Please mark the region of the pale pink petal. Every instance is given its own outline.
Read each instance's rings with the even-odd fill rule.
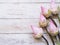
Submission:
[[[43,29],[38,27],[34,26],[31,25],[32,30],[35,35],[42,34],[43,34]]]
[[[40,16],[40,22],[42,22],[46,21],[46,19],[43,15],[42,13]]]
[[[55,0],[51,0],[51,5],[50,6],[52,11],[56,11],[57,9],[57,5],[55,4]]]
[[[48,13],[48,9],[42,6],[41,7],[42,15],[44,13]]]
[[[57,33],[58,31],[58,29],[54,24],[52,20],[50,20],[49,25],[47,28],[49,30],[47,31],[53,34]]]

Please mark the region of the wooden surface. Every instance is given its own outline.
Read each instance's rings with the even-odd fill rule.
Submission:
[[[40,9],[41,4],[42,5],[46,7],[47,9],[49,7],[50,3],[51,0],[0,0],[0,45],[46,45],[46,42],[42,39],[38,40],[34,39],[32,35],[33,35],[30,25],[34,25],[38,26],[39,18],[41,10]],[[43,35],[48,39],[48,40],[50,44],[51,45],[52,45],[52,41],[51,43],[49,36],[46,34]],[[60,5],[60,0],[56,0],[56,4],[59,5]],[[56,23],[59,21],[55,19]],[[59,22],[58,25],[59,27]]]

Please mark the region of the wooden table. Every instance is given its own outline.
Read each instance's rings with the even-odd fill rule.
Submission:
[[[42,5],[48,8],[50,4],[50,0],[0,0],[0,45],[46,45],[46,43],[43,39],[37,40],[33,38],[32,33],[33,35],[30,25],[34,25],[38,26],[39,18],[41,10],[40,7]],[[51,45],[52,45],[52,43],[48,35],[46,34],[44,34],[44,35],[48,40],[50,44]],[[59,5],[60,5],[60,0],[56,0],[56,4]],[[54,21],[58,22],[58,20],[56,20]],[[59,23],[58,24],[59,26]]]

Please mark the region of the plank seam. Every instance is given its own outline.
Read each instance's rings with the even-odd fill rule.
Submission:
[[[1,34],[34,34],[32,33],[0,33]],[[43,33],[46,34],[48,33]]]

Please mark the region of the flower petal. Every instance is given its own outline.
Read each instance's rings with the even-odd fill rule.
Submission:
[[[52,20],[51,19],[47,28],[48,32],[52,35],[57,35],[58,33],[58,29],[54,24]]]
[[[57,14],[58,12],[58,7],[55,3],[55,0],[51,0],[51,2],[50,9],[53,14]]]
[[[43,14],[40,15],[39,24],[42,28],[43,27],[47,26],[47,22],[48,23],[46,19],[43,15]]]
[[[43,15],[47,18],[50,16],[51,16],[51,10],[50,12],[49,8],[44,8],[46,7],[41,6],[41,10]]]
[[[43,35],[43,29],[38,27],[34,26],[31,25],[32,30],[34,34],[34,36],[38,37],[36,38],[40,37],[39,38]]]

